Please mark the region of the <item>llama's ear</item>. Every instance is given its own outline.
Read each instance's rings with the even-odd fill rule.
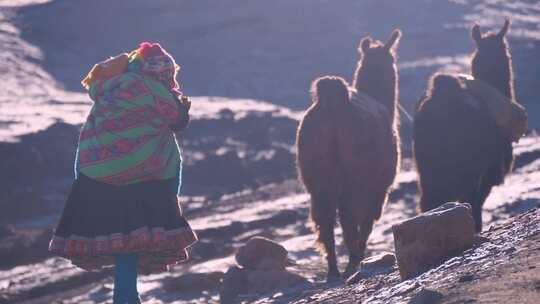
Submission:
[[[505,22],[499,33],[497,35],[498,37],[503,38],[508,32],[510,25],[510,23],[509,18],[505,18]]]
[[[389,51],[392,49],[396,49],[399,44],[400,39],[402,35],[402,34],[401,30],[397,29],[395,29],[392,34],[391,36],[384,46],[385,49]]]
[[[363,38],[360,42],[358,50],[361,53],[365,53],[370,47],[372,40],[370,36]]]
[[[480,26],[479,25],[475,23],[471,31],[471,35],[474,41],[478,44],[480,41],[482,37],[480,30]]]

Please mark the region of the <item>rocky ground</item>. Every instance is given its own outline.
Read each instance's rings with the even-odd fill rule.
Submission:
[[[535,211],[526,217],[528,224],[523,217],[509,223],[515,216],[538,207],[540,200],[540,138],[527,138],[516,149],[518,166],[505,185],[496,188],[486,204],[485,218],[486,234],[491,241],[438,268],[411,281],[401,282],[395,267],[347,288],[339,283],[325,284],[325,265],[313,247],[314,238],[307,226],[308,197],[295,180],[266,185],[260,188],[223,196],[215,201],[195,197],[186,199],[184,212],[202,239],[192,249],[192,260],[168,273],[142,277],[139,286],[148,303],[218,303],[219,284],[208,288],[185,283],[183,275],[187,273],[206,273],[225,270],[234,263],[234,251],[253,236],[263,236],[279,241],[288,251],[295,264],[290,270],[307,278],[309,283],[274,291],[269,294],[245,294],[238,299],[248,303],[287,303],[295,301],[302,303],[331,303],[340,301],[344,303],[358,303],[382,292],[388,297],[370,299],[375,303],[386,303],[392,299],[396,303],[413,296],[423,287],[454,298],[458,289],[460,297],[483,298],[495,290],[492,285],[502,284],[507,289],[500,292],[510,299],[521,289],[534,295],[534,281],[539,279],[540,271],[525,267],[538,265],[538,251],[537,245],[539,212]],[[14,232],[4,232],[3,245],[10,239],[17,240],[7,251],[18,250],[20,254],[0,271],[1,295],[10,303],[106,303],[111,295],[111,281],[108,273],[87,273],[77,270],[61,259],[47,256],[44,249],[49,231],[36,230],[38,240],[23,244],[29,237],[15,237],[28,230],[19,228]],[[368,256],[387,251],[393,251],[392,224],[415,215],[416,191],[413,172],[406,165],[381,219],[376,225],[369,243]],[[340,246],[342,268],[345,261],[345,250]],[[511,284],[505,279],[513,273],[513,278]],[[21,253],[35,252],[26,258]],[[339,243],[341,236],[339,227],[337,233]],[[467,272],[474,277],[465,276]]]
[[[294,137],[300,111],[309,104],[308,81],[323,74],[351,75],[355,62],[357,41],[367,33],[384,40],[394,26],[405,32],[400,50],[401,100],[409,111],[425,86],[428,75],[440,69],[467,71],[467,55],[472,46],[466,29],[474,19],[487,28],[499,27],[502,16],[511,15],[514,22],[510,38],[515,66],[518,97],[528,110],[531,129],[538,128],[539,106],[534,98],[539,80],[540,7],[536,1],[440,1],[414,0],[407,5],[394,1],[309,1],[235,1],[243,9],[213,1],[199,1],[195,4],[160,1],[115,2],[103,1],[0,1],[0,81],[4,84],[0,99],[0,209],[0,303],[111,303],[111,273],[86,273],[47,253],[46,246],[72,178],[72,165],[78,129],[91,103],[80,90],[78,81],[92,63],[136,45],[138,41],[151,38],[162,42],[180,61],[186,74],[181,76],[188,95],[214,95],[230,97],[193,97],[193,120],[188,131],[181,135],[185,162],[183,197],[184,212],[201,239],[191,250],[193,259],[167,273],[141,277],[139,286],[145,303],[218,303],[219,275],[234,264],[234,252],[253,236],[264,236],[280,242],[289,252],[291,272],[305,277],[308,281],[267,293],[244,293],[237,300],[246,303],[430,303],[419,300],[440,298],[440,303],[532,303],[540,294],[539,226],[540,184],[540,139],[533,130],[515,146],[516,168],[503,185],[495,188],[484,206],[484,223],[488,241],[413,280],[401,281],[394,267],[373,273],[355,284],[325,283],[325,264],[313,247],[314,238],[307,224],[309,198],[296,179],[294,164]],[[416,175],[410,157],[410,123],[404,118],[401,129],[405,139],[403,166],[381,220],[377,223],[369,241],[368,256],[393,250],[392,224],[416,215]],[[120,24],[116,21],[121,11],[131,13]],[[345,263],[346,251],[340,246],[341,265]],[[184,274],[203,274],[202,280]]]
[[[540,291],[540,247],[538,242],[540,238],[540,209],[536,208],[528,212],[515,217],[501,225],[493,226],[487,231],[482,233],[483,243],[477,245],[472,249],[466,251],[460,256],[450,259],[441,265],[415,278],[402,281],[396,268],[372,276],[350,286],[330,289],[311,295],[303,295],[301,300],[293,301],[295,304],[312,303],[446,303],[537,303]]]

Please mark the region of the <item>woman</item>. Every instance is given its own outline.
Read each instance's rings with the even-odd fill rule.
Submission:
[[[63,213],[50,243],[49,250],[70,260],[76,265],[86,270],[96,270],[110,266],[115,266],[113,304],[140,303],[137,288],[137,272],[150,273],[165,271],[167,267],[187,259],[187,248],[198,239],[182,215],[177,199],[181,181],[181,154],[173,132],[185,128],[189,120],[190,101],[181,95],[176,78],[179,68],[172,57],[158,44],[142,43],[137,50],[96,65],[84,82],[94,103],[79,138],[76,162],[76,177],[66,203]],[[99,77],[98,71],[107,77]]]

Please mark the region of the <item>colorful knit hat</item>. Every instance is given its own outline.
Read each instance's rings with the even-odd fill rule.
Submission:
[[[138,49],[130,53],[129,56],[128,71],[139,72],[150,76],[164,84],[167,88],[177,95],[181,95],[176,77],[180,67],[176,63],[173,57],[161,47],[159,43],[142,42]]]

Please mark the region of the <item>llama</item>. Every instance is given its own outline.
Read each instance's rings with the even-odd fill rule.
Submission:
[[[419,186],[420,194],[419,209],[423,212],[433,209],[449,201],[457,201],[471,204],[477,233],[482,230],[482,206],[493,186],[503,183],[506,174],[511,171],[513,164],[512,140],[508,138],[490,113],[485,103],[479,102],[469,95],[463,79],[453,75],[435,74],[430,80],[428,89],[424,97],[417,103],[413,131],[414,141],[413,145],[414,155],[419,176]],[[520,107],[515,100],[511,59],[506,37],[510,24],[508,19],[498,33],[481,34],[479,25],[474,25],[472,29],[472,37],[476,45],[472,60],[472,75],[475,79],[483,81],[496,89],[510,101]],[[526,131],[526,115],[523,110],[525,122]]]
[[[386,45],[367,37],[361,41],[359,49],[361,55],[351,89],[343,78],[328,76],[315,80],[312,85],[312,96],[313,104],[308,109],[300,123],[297,134],[297,161],[300,177],[311,197],[310,217],[321,253],[326,257],[328,266],[327,279],[333,280],[341,276],[336,261],[334,230],[337,214],[342,228],[344,241],[349,253],[349,261],[344,273],[345,278],[356,271],[358,265],[364,256],[368,238],[375,220],[380,218],[383,206],[387,199],[388,191],[394,180],[399,164],[399,146],[397,102],[398,90],[398,77],[395,62],[395,53],[401,34],[400,30],[395,30]]]

